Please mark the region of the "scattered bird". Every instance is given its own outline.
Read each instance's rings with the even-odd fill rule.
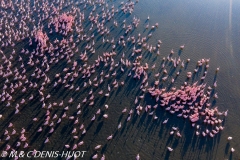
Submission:
[[[231,137],[226,138],[230,141],[231,139],[232,141],[232,137]]]
[[[167,147],[167,149],[171,152],[174,150],[170,147]]]
[[[164,123],[162,124],[166,124],[167,123],[169,118],[168,118],[162,122]]]
[[[176,70],[187,67],[185,61],[175,55],[173,48],[167,56],[162,58],[162,64],[153,64],[144,59],[147,53],[154,57],[161,56],[162,41],[158,40],[155,44],[151,44],[149,39],[153,37],[159,25],[155,22],[150,26],[150,19],[148,15],[145,29],[151,29],[145,37],[142,33],[135,34],[137,28],[141,23],[140,19],[134,16],[132,20],[124,19],[122,25],[117,21],[119,12],[126,14],[131,14],[137,4],[131,1],[121,3],[121,9],[105,1],[91,1],[61,2],[56,8],[57,0],[50,1],[46,0],[42,1],[36,0],[32,6],[29,1],[14,2],[10,1],[2,1],[0,9],[0,78],[1,82],[0,101],[5,111],[0,114],[0,119],[4,122],[6,118],[10,120],[17,116],[24,117],[24,123],[20,121],[9,122],[3,130],[4,138],[0,140],[6,151],[18,147],[28,148],[35,132],[46,138],[41,142],[47,146],[51,145],[51,136],[45,134],[57,135],[59,128],[67,128],[68,136],[72,136],[74,140],[81,139],[77,144],[63,144],[63,147],[74,150],[78,147],[84,145],[84,138],[92,125],[106,124],[118,118],[114,111],[125,118],[127,125],[131,125],[131,118],[137,118],[136,115],[152,116],[154,123],[158,121],[160,116],[156,113],[159,103],[168,113],[177,114],[177,118],[184,118],[190,120],[193,127],[197,126],[196,135],[213,137],[224,129],[221,117],[227,115],[229,110],[222,112],[216,107],[211,107],[210,100],[218,97],[217,93],[211,94],[212,87],[207,89],[204,82],[209,66],[209,59],[200,59],[197,63],[197,68],[187,73],[187,81],[177,89],[173,87],[169,90],[160,86],[170,83],[175,84],[177,79],[170,74],[169,68],[174,67]],[[119,110],[117,105],[118,99],[114,98],[122,91],[130,93],[128,99],[131,106],[138,105],[136,110],[132,107],[127,115],[129,105]],[[201,78],[201,83],[196,82],[191,85],[188,80],[199,72],[200,66],[205,66],[205,70]],[[154,105],[143,106],[148,95],[152,97]],[[178,128],[172,127],[170,135],[176,133],[177,137],[182,137]],[[134,90],[128,92],[129,79],[134,79]],[[125,123],[119,122],[117,129],[124,128]],[[122,31],[118,35],[113,34],[120,26]],[[141,93],[136,96],[131,92],[139,89]],[[99,153],[94,153],[91,159],[98,159]],[[206,130],[205,125],[212,125],[212,129]],[[109,135],[106,140],[112,140],[114,135]],[[174,76],[179,76],[183,71],[179,70]],[[94,149],[99,150],[103,145],[97,145]],[[161,123],[168,124],[169,117]],[[36,129],[27,122],[38,125]],[[217,80],[213,84],[213,88],[217,88]],[[16,141],[13,147],[9,141]],[[184,50],[184,45],[180,45],[180,50]],[[112,23],[115,27],[114,32],[111,28]],[[140,159],[141,155],[137,154],[136,159]],[[26,113],[33,113],[25,118]],[[100,159],[105,160],[104,153]],[[13,108],[14,114],[7,115],[12,111]],[[203,124],[198,122],[203,118]],[[19,132],[18,127],[24,127]],[[153,71],[154,78],[150,77]],[[170,152],[173,148],[167,147]],[[90,112],[95,114],[90,117]],[[228,137],[229,142],[233,137]],[[219,72],[219,66],[215,72]],[[236,151],[232,147],[231,152]],[[131,52],[130,56],[126,51]],[[121,57],[116,58],[120,53]],[[186,62],[190,62],[189,57]],[[109,102],[114,102],[115,106]],[[102,106],[105,102],[109,103]],[[102,11],[97,13],[98,9]]]

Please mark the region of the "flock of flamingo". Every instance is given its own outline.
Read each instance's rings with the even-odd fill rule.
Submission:
[[[110,115],[105,111],[112,107],[105,104],[102,108],[97,102],[105,98],[109,98],[114,90],[125,87],[127,82],[123,79],[131,78],[140,83],[139,88],[133,88],[140,91],[140,95],[135,95],[135,102],[133,99],[133,106],[123,106],[122,111],[119,115],[126,114],[126,120],[129,124],[133,117],[146,114],[152,117],[153,121],[159,118],[155,111],[161,109],[189,121],[194,128],[196,136],[213,137],[220,133],[225,128],[222,124],[224,117],[228,115],[228,110],[220,111],[217,106],[212,106],[212,101],[218,98],[215,88],[217,87],[217,80],[211,85],[207,85],[204,81],[208,71],[210,59],[200,59],[192,72],[187,72],[185,81],[180,87],[174,86],[175,82],[186,64],[191,63],[190,59],[182,60],[180,56],[176,57],[173,48],[167,57],[162,57],[161,61],[152,65],[144,59],[144,55],[161,56],[160,52],[162,41],[158,40],[155,45],[148,42],[160,25],[157,22],[151,26],[150,16],[145,23],[145,30],[149,31],[147,35],[139,33],[135,35],[135,30],[141,23],[140,18],[129,16],[121,22],[117,19],[119,15],[131,15],[138,1],[121,2],[118,6],[110,5],[104,0],[83,0],[79,1],[65,0],[55,0],[51,1],[45,0],[30,1],[22,0],[1,0],[0,5],[0,58],[0,85],[1,89],[0,98],[0,122],[8,125],[2,125],[0,141],[2,150],[9,151],[14,151],[31,149],[35,151],[39,148],[32,148],[34,141],[30,141],[30,132],[44,136],[43,145],[48,145],[56,130],[63,121],[69,121],[73,122],[71,134],[73,140],[62,147],[71,150],[78,150],[84,143],[84,136],[89,131],[88,124],[93,123],[101,114],[103,119],[107,119]],[[30,108],[32,104],[45,116],[34,115],[31,123],[38,128],[33,131],[26,122],[23,126],[18,126],[18,120],[10,121]],[[97,144],[94,148],[95,152],[91,153],[93,159],[99,159],[104,160],[107,155],[99,153],[104,144]],[[142,102],[147,95],[151,96],[155,105],[143,105]],[[60,92],[61,88],[78,96],[62,97]],[[94,112],[89,119],[81,117],[86,108]],[[184,136],[178,128],[173,127],[169,135]],[[189,81],[196,74],[202,74],[201,78],[193,83]],[[114,141],[114,135],[110,133],[106,137],[106,141]],[[119,36],[112,36],[114,30],[121,31]],[[120,122],[115,130],[121,130],[123,122]],[[180,70],[174,74],[170,73],[171,69]],[[184,45],[179,47],[179,52],[184,51]],[[169,151],[174,151],[170,146],[166,146]],[[140,155],[136,153],[136,159],[140,160]],[[52,97],[60,97],[59,99],[52,100]],[[172,87],[163,87],[163,83]],[[118,78],[118,74],[125,78]],[[166,124],[168,119],[161,123]],[[220,69],[216,68],[216,74]],[[229,136],[228,140],[233,139]]]

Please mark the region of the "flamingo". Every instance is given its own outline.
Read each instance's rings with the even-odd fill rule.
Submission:
[[[168,151],[172,152],[174,150],[170,147],[167,147]]]
[[[167,123],[169,118],[168,118],[162,122],[164,123],[162,124],[166,124]]]

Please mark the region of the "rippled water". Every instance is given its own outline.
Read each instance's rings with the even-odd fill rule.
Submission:
[[[129,24],[135,16],[141,20],[139,26],[130,35],[136,35],[139,33],[146,36],[150,31],[145,29],[146,24],[154,25],[158,21],[159,27],[153,31],[153,35],[148,42],[155,45],[160,38],[162,42],[159,57],[152,54],[143,53],[143,62],[148,62],[150,66],[156,63],[156,69],[151,71],[149,78],[150,81],[154,80],[153,75],[160,70],[162,58],[170,53],[171,48],[175,51],[174,57],[180,55],[181,59],[185,60],[190,57],[190,63],[186,66],[174,84],[176,87],[180,87],[186,79],[186,72],[191,71],[196,67],[197,61],[203,58],[210,58],[210,67],[205,81],[208,85],[212,85],[216,77],[219,86],[215,90],[219,97],[214,105],[219,107],[220,110],[229,110],[228,115],[224,121],[224,130],[214,138],[206,137],[201,136],[197,137],[189,121],[171,114],[160,108],[155,112],[159,119],[154,121],[151,116],[144,114],[140,116],[135,115],[130,122],[126,122],[127,116],[120,113],[126,107],[129,109],[136,107],[134,103],[135,97],[141,95],[139,88],[141,82],[128,77],[127,75],[130,68],[123,73],[118,69],[116,78],[119,82],[124,81],[125,85],[116,89],[112,92],[110,97],[99,96],[95,95],[95,104],[93,107],[86,105],[82,105],[83,113],[79,117],[80,124],[84,122],[87,132],[83,137],[79,132],[80,140],[84,140],[84,145],[77,149],[87,151],[85,159],[90,159],[95,154],[94,147],[98,144],[102,144],[104,148],[98,153],[106,155],[106,159],[134,159],[139,152],[141,159],[207,159],[211,160],[230,159],[240,159],[240,141],[238,137],[240,130],[239,100],[240,92],[239,73],[240,63],[239,45],[240,39],[240,18],[239,1],[225,1],[221,0],[205,1],[184,1],[178,2],[171,0],[167,1],[153,0],[149,1],[141,0],[135,5],[135,10],[131,15],[120,12],[116,14],[115,19],[119,25],[117,28],[112,26],[112,22],[106,25],[111,29],[109,37],[116,37],[115,40],[124,33],[121,27],[121,23],[125,18]],[[45,112],[42,111],[41,104],[38,100],[34,100],[23,107],[18,115],[14,115],[14,107],[8,109],[4,108],[1,102],[1,114],[6,115],[0,124],[2,136],[9,122],[13,122],[15,126],[16,130],[21,130],[22,126],[26,128],[29,141],[29,146],[28,150],[65,150],[64,144],[73,144],[80,141],[72,138],[71,134],[73,127],[73,122],[63,119],[60,125],[55,128],[54,134],[50,135],[50,143],[43,144],[51,127],[45,127],[42,133],[36,133],[37,129],[41,126],[44,121]],[[81,88],[80,92],[76,92],[67,90],[63,87],[52,89],[54,81],[44,91],[51,93],[51,99],[45,102],[61,102],[62,99],[69,108],[68,115],[76,115],[76,107],[88,94],[91,89],[90,87],[83,88],[83,79],[79,78],[74,84],[76,87],[78,84]],[[89,63],[93,63],[99,53],[112,50],[108,45],[102,44],[102,38],[96,34],[96,53],[89,58]],[[54,79],[55,74],[61,72],[66,66],[70,66],[65,62],[61,62],[54,66],[53,65],[50,74],[50,79]],[[107,92],[107,84],[114,82],[114,78],[106,79],[104,84],[92,90],[98,92],[102,89]],[[16,101],[20,101],[24,97],[28,97],[32,94],[38,95],[30,90],[24,96],[20,91],[13,96]],[[173,126],[178,127],[182,134],[182,138],[168,135]],[[155,101],[146,93],[146,98],[140,102],[143,105],[149,104],[154,105]],[[130,45],[122,50],[115,50],[119,53],[125,52],[127,57],[131,58],[131,54]],[[90,120],[99,107],[103,110],[93,123]],[[62,116],[63,112],[63,108],[54,108],[52,112]],[[120,5],[120,1],[108,1],[109,6],[115,5],[116,9]],[[106,71],[110,68],[104,68],[102,65],[97,71],[96,75],[102,70]],[[104,121],[102,117],[104,113],[108,113],[110,117]],[[184,50],[178,54],[179,46],[185,44]],[[105,140],[111,134],[115,134],[112,141]],[[92,8],[91,6],[86,8],[85,15],[87,16]],[[74,99],[74,103],[68,105],[67,102],[72,96]],[[167,146],[171,146],[174,150],[173,152],[167,152]],[[79,52],[86,45],[82,42],[79,46]],[[121,130],[117,130],[118,123],[122,121],[122,126]],[[169,117],[168,123],[163,126],[162,121]],[[231,147],[237,149],[233,154],[229,153]],[[34,117],[41,119],[35,123],[31,122]],[[227,137],[232,136],[233,140],[228,144]],[[219,74],[215,74],[215,69],[220,66]],[[105,103],[109,105],[109,109],[105,111],[104,107]],[[201,76],[193,78],[193,82],[199,80]],[[51,35],[49,39],[55,39],[57,35]],[[33,69],[28,67],[29,75],[32,73]],[[73,59],[79,59],[79,54],[76,54]],[[163,86],[169,86],[169,82],[164,82]],[[120,60],[121,54],[117,55],[116,60]],[[85,23],[84,25],[88,28],[91,24]],[[8,143],[4,142],[2,148]],[[24,46],[19,46],[19,51]],[[149,15],[150,20],[146,21]],[[19,67],[21,64],[14,64]],[[28,58],[23,58],[26,62]],[[77,7],[84,8],[81,5]]]
[[[155,157],[157,159],[163,159],[158,157],[163,157],[171,159],[227,159],[239,159],[239,151],[230,156],[228,149],[229,146],[226,141],[226,137],[230,135],[235,137],[235,141],[230,144],[231,147],[239,148],[238,134],[240,130],[239,121],[239,86],[239,56],[238,46],[239,42],[239,18],[238,1],[183,1],[179,2],[171,1],[141,1],[139,4],[140,7],[136,7],[135,13],[142,17],[150,16],[151,20],[159,22],[160,26],[154,37],[159,38],[164,42],[162,46],[163,50],[167,52],[172,48],[177,48],[181,44],[185,44],[186,46],[181,57],[187,58],[191,58],[191,62],[187,69],[194,68],[197,60],[202,57],[210,58],[210,68],[207,81],[210,85],[213,81],[215,68],[220,66],[220,71],[217,76],[218,86],[217,90],[219,97],[216,104],[219,108],[224,109],[228,108],[230,112],[225,122],[225,131],[218,137],[214,139],[208,139],[198,138],[190,136],[193,130],[185,128],[186,136],[184,140],[172,140],[171,142],[177,146],[174,154],[167,155],[163,156],[161,148],[156,149],[156,154],[160,152],[161,154]],[[165,137],[151,138],[163,143],[164,144],[156,145],[160,147],[168,143],[169,139],[168,135]],[[183,121],[181,125],[185,124]]]

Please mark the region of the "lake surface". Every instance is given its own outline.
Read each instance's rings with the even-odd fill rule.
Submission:
[[[84,52],[87,43],[83,41],[77,43],[78,51],[72,58],[71,62],[67,64],[66,57],[55,64],[50,64],[51,69],[47,74],[52,82],[45,86],[44,93],[45,97],[50,94],[50,99],[45,99],[46,106],[54,102],[60,103],[63,99],[64,107],[51,107],[50,118],[57,114],[59,118],[66,112],[68,117],[73,116],[79,118],[79,123],[74,125],[74,121],[63,117],[61,123],[57,125],[57,119],[51,120],[54,124],[54,133],[49,134],[51,127],[43,125],[47,108],[42,108],[41,96],[38,91],[43,81],[34,79],[31,75],[35,68],[26,65],[27,75],[30,81],[35,82],[39,85],[37,89],[28,89],[26,93],[21,92],[22,88],[12,95],[14,100],[9,107],[5,107],[8,102],[0,102],[0,114],[4,115],[0,120],[1,136],[0,151],[5,149],[7,144],[11,145],[13,149],[28,151],[35,149],[39,151],[61,151],[71,150],[73,145],[84,140],[84,144],[75,150],[87,151],[83,159],[90,159],[97,153],[99,158],[104,154],[108,160],[135,159],[138,153],[143,160],[158,159],[174,159],[201,160],[240,159],[240,140],[238,136],[240,132],[240,85],[239,81],[240,55],[239,51],[240,41],[240,1],[234,0],[227,1],[219,0],[188,1],[184,0],[178,2],[171,0],[166,1],[160,0],[140,0],[135,6],[132,14],[124,14],[121,10],[120,1],[106,1],[109,9],[113,6],[120,11],[104,26],[110,28],[110,34],[103,37],[111,41],[113,37],[117,44],[119,37],[123,35],[125,40],[130,36],[135,36],[136,40],[139,33],[143,36],[147,36],[152,32],[152,37],[147,40],[147,44],[157,45],[158,39],[162,41],[159,55],[145,51],[141,53],[143,57],[141,63],[148,63],[150,68],[155,64],[155,69],[148,69],[148,77],[149,87],[154,85],[154,74],[162,71],[162,59],[170,54],[171,48],[175,52],[172,56],[185,61],[185,67],[173,69],[171,63],[166,63],[166,68],[171,78],[175,77],[176,73],[180,70],[180,74],[172,85],[170,81],[160,82],[162,88],[175,87],[180,88],[186,80],[190,84],[200,80],[205,69],[200,70],[191,80],[186,79],[187,72],[193,72],[199,60],[203,58],[210,59],[208,72],[204,83],[211,87],[216,80],[218,86],[213,91],[217,93],[219,98],[211,101],[212,107],[217,107],[221,111],[228,111],[228,116],[223,119],[224,130],[213,137],[208,136],[196,135],[196,130],[188,119],[180,118],[175,114],[168,113],[164,108],[159,106],[153,114],[159,118],[155,120],[144,111],[138,116],[135,111],[136,105],[134,103],[136,96],[146,95],[138,102],[143,106],[157,104],[148,92],[143,93],[139,88],[142,82],[126,75],[131,71],[133,76],[132,67],[123,66],[124,72],[121,72],[120,66],[111,71],[109,66],[105,67],[102,63],[91,76],[91,82],[96,77],[100,78],[99,74],[103,70],[105,74],[111,74],[116,70],[116,77],[104,78],[104,83],[96,87],[89,85],[83,88],[84,82],[90,82],[87,78],[83,79],[82,74],[72,82],[74,90],[66,89],[65,83],[54,89],[55,74],[60,73],[63,79],[64,75],[63,68],[71,68],[74,60],[78,62],[78,68],[85,64],[79,59],[79,55]],[[94,6],[87,4],[84,10],[85,2],[73,5],[85,13],[85,21],[81,23],[84,27],[84,34],[91,36],[94,32],[96,53],[89,55],[88,64],[93,64],[99,55],[112,50],[110,43],[103,44],[102,36],[97,31],[96,27],[89,31],[91,24],[87,18]],[[23,57],[23,63],[27,64],[30,54],[21,54],[21,49],[26,48],[32,51],[36,45],[28,46],[28,38],[16,44],[15,48],[17,55],[14,55],[13,67],[20,68],[21,63],[18,63],[18,56]],[[119,62],[124,51],[125,58],[133,63],[132,50],[134,45],[126,42],[126,47],[117,46],[115,51],[118,55],[114,56],[115,64]],[[138,27],[134,29],[126,36],[122,27],[125,19],[127,25],[132,23],[134,17],[139,18],[140,22]],[[29,148],[23,148],[24,142],[19,149],[15,147],[23,127],[26,129],[26,135]],[[28,99],[32,93],[35,99],[20,106],[20,114],[14,114],[16,104],[20,102],[22,98]],[[11,140],[6,141],[5,129],[12,133],[8,126],[11,121],[18,134],[11,136]],[[108,91],[108,84],[112,84],[115,79],[119,82],[119,87],[114,89],[113,84],[109,98],[104,96]],[[89,98],[91,89],[95,97],[93,106],[89,106],[89,101],[82,103],[85,97]],[[134,110],[131,120],[127,122],[128,114],[122,114],[123,108]],[[48,34],[51,43],[57,38],[61,40],[63,36],[57,33]],[[181,138],[169,134],[173,127],[177,127],[181,134]],[[2,50],[8,58],[12,48],[2,47]],[[150,27],[156,23],[160,25],[153,30],[144,28],[148,23]],[[73,139],[72,128],[77,128],[78,139]],[[79,128],[83,123],[87,132],[82,136]],[[100,107],[101,114],[96,116],[95,121],[91,122],[93,116]],[[0,76],[0,87],[3,88],[6,79]],[[96,5],[96,13],[101,14],[102,6]],[[77,106],[81,102],[81,114],[77,115]],[[46,19],[44,23],[44,32],[49,32]],[[94,147],[99,144],[103,145],[99,151],[95,151]],[[65,7],[60,13],[71,10],[71,7]],[[106,138],[112,134],[114,138],[108,142]],[[71,97],[75,100],[72,104],[67,103]],[[64,144],[68,144],[72,147],[66,150]],[[118,27],[113,26],[114,19],[118,23]],[[229,151],[232,147],[236,150],[233,154]],[[75,93],[76,86],[80,86],[80,90]],[[39,133],[37,131],[42,125],[43,131]],[[180,45],[184,45],[184,50],[179,50]],[[169,117],[167,124],[161,123]],[[226,140],[229,136],[233,137],[232,141]],[[32,122],[35,117],[39,118],[37,122]],[[74,34],[74,41],[77,41],[77,34]],[[103,89],[103,95],[96,94]],[[68,111],[63,110],[66,106],[70,107]],[[108,114],[108,118],[104,119],[103,114]],[[10,82],[14,82],[13,77],[9,77]],[[121,121],[121,129],[116,129]],[[167,147],[173,148],[172,152],[168,151]],[[49,143],[43,143],[49,137]],[[124,86],[120,86],[120,82],[124,82]],[[70,38],[70,33],[64,38]],[[105,109],[105,103],[110,107]],[[206,124],[200,124],[203,129]],[[189,63],[186,63],[187,59],[191,59]],[[56,1],[52,2],[56,7]],[[218,66],[220,70],[216,73]],[[33,18],[37,18],[35,13]]]

